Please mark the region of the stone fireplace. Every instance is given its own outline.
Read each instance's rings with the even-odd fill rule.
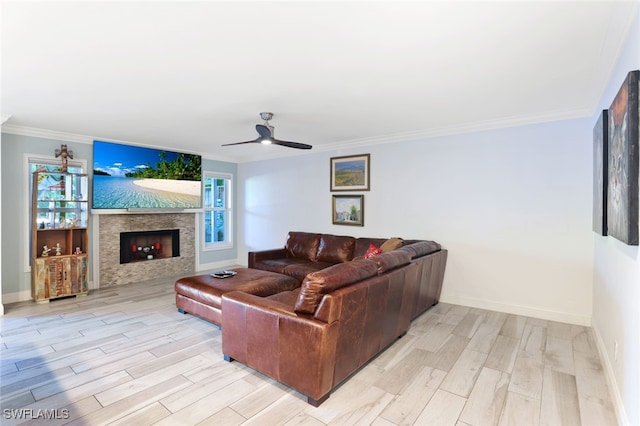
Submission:
[[[195,232],[195,213],[152,213],[148,214],[102,214],[97,217],[99,230],[98,234],[99,254],[99,287],[106,287],[132,283],[162,277],[194,274],[195,270],[196,237]],[[124,249],[134,260],[122,263],[121,253]],[[124,248],[121,239],[121,233],[128,242]],[[133,245],[137,247],[133,257]],[[126,239],[133,236],[133,240]]]

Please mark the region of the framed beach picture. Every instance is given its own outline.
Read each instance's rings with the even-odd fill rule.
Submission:
[[[332,195],[332,223],[338,225],[364,226],[364,195]]]
[[[609,108],[608,117],[608,134],[609,138],[608,157],[607,228],[608,234],[628,245],[639,245],[639,142],[640,137],[639,108],[639,89],[640,71],[631,71],[627,76]]]
[[[175,209],[183,211],[187,209],[202,209],[202,157],[198,154],[190,154],[140,146],[95,140],[93,144],[92,201],[92,213],[115,213],[108,210],[163,209]]]
[[[370,154],[338,157],[332,157],[330,160],[330,191],[366,191],[370,190]]]

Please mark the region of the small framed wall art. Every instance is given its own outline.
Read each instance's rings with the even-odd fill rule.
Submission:
[[[332,195],[332,223],[338,225],[364,226],[364,195]]]
[[[330,191],[366,191],[370,190],[370,154],[338,157],[332,157],[330,160]]]

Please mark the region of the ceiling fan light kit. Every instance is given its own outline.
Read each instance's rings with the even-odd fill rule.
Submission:
[[[274,127],[269,124],[269,120],[273,117],[274,114],[270,112],[261,112],[260,117],[265,121],[264,124],[257,124],[256,127],[259,137],[254,140],[234,143],[224,144],[222,146],[238,145],[252,143],[260,143],[266,145],[274,144],[290,148],[301,149],[310,149],[313,147],[307,144],[296,142],[292,142],[279,140],[274,137]]]

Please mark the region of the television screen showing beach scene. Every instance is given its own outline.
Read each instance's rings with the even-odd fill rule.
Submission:
[[[99,141],[94,141],[93,194],[92,209],[193,209],[202,207],[201,156],[152,148]]]

